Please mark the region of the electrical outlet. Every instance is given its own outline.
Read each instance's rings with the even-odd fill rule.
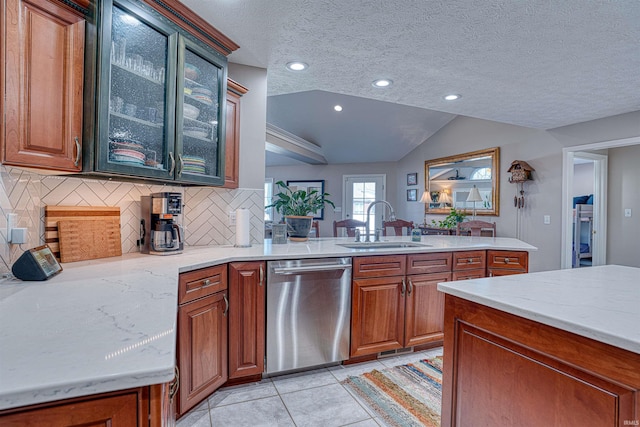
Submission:
[[[235,211],[232,211],[228,212],[228,218],[229,226],[235,226],[236,222],[236,213]]]
[[[15,213],[10,213],[8,214],[7,215],[7,233],[6,235],[7,243],[12,243],[12,230],[16,227],[18,220],[18,215]]]
[[[632,210],[629,208],[625,208],[624,211],[624,216],[627,217],[632,217]]]

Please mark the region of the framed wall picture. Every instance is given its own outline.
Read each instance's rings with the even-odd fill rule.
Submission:
[[[295,181],[286,181],[286,185],[290,187],[296,187],[297,190],[304,190],[308,192],[314,190],[315,190],[320,194],[324,194],[324,180],[297,180]],[[313,213],[313,220],[324,220],[324,209],[320,209],[320,210]]]
[[[410,189],[408,190],[407,191],[407,201],[417,201],[417,189]]]
[[[417,185],[417,173],[410,173],[408,174],[407,175],[407,185]]]

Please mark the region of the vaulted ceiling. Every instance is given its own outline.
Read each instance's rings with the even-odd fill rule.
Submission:
[[[231,62],[266,68],[268,72],[268,122],[320,145],[329,162],[397,160],[457,115],[462,115],[534,128],[548,129],[628,112],[640,110],[640,2],[636,0],[493,0],[183,0],[187,5],[242,47],[228,57]],[[310,64],[307,71],[296,73],[287,70],[284,65],[294,59]],[[386,89],[374,88],[370,82],[382,77],[393,79],[393,85]],[[443,96],[450,93],[461,94],[462,98],[454,102],[444,101]],[[339,102],[346,104],[340,114],[330,109]],[[334,144],[342,149],[337,155]]]

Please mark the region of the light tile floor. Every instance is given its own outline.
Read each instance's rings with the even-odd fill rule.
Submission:
[[[306,372],[264,379],[260,382],[221,389],[184,416],[177,422],[177,427],[225,427],[292,426],[305,427],[309,426],[334,427],[344,426],[363,427],[386,426],[360,399],[339,383],[348,376],[356,375],[376,369],[382,369],[437,356],[442,354],[442,347],[426,351],[406,354],[353,365],[322,368]]]

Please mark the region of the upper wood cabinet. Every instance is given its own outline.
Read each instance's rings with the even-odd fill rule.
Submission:
[[[101,17],[96,28],[97,37],[95,93],[91,94],[97,107],[94,128],[87,128],[92,143],[85,146],[85,170],[93,173],[136,177],[190,184],[223,185],[225,181],[227,62],[226,56],[211,46],[214,39],[206,30],[188,31],[204,23],[191,14],[187,16],[185,7],[177,2],[147,4],[143,2],[124,0],[107,0],[99,3]]]
[[[225,177],[224,188],[238,188],[239,184],[240,128],[240,109],[241,97],[248,92],[248,89],[233,80],[227,79],[227,86],[226,111],[226,136],[225,159]]]
[[[85,17],[89,1],[63,2],[43,0],[6,0],[0,12],[0,24],[2,31],[2,67],[0,71],[0,116],[4,118],[3,132],[0,138],[2,149],[2,162],[8,165],[32,167],[73,172],[79,172],[82,168],[83,81],[85,34]]]

